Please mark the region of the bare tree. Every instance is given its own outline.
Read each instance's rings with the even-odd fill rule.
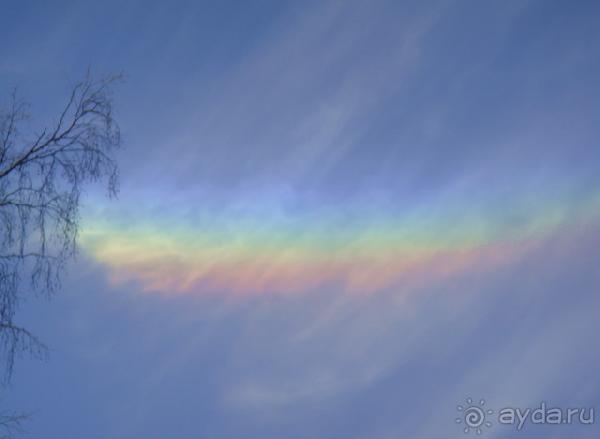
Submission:
[[[106,182],[110,197],[117,192],[117,168],[113,152],[121,144],[118,126],[113,118],[112,87],[119,76],[95,79],[88,73],[85,78],[74,86],[63,109],[53,124],[38,131],[23,129],[29,118],[29,106],[13,94],[5,111],[0,111],[0,358],[5,382],[10,379],[16,355],[26,351],[42,355],[46,349],[34,335],[14,322],[16,310],[23,297],[31,293],[51,294],[57,290],[66,262],[76,254],[80,199],[84,185],[96,181]],[[21,417],[0,417],[0,428],[20,425]]]

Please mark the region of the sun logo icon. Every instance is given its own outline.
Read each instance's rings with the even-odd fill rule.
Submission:
[[[465,434],[469,433],[471,430],[475,431],[479,436],[483,431],[482,427],[484,426],[489,428],[492,427],[492,422],[486,419],[487,416],[493,414],[493,410],[485,408],[485,400],[481,398],[478,404],[474,403],[473,398],[466,398],[466,406],[460,405],[457,406],[457,410],[462,414],[454,420],[458,424],[464,424],[464,428],[463,430]]]

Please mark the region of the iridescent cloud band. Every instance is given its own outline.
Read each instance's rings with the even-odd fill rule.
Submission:
[[[84,248],[94,259],[106,265],[112,283],[137,282],[141,290],[166,294],[200,294],[204,293],[246,295],[265,294],[296,294],[328,288],[359,294],[432,282],[451,274],[468,270],[476,270],[513,260],[552,232],[583,220],[595,220],[598,216],[598,196],[551,202],[513,200],[510,206],[491,203],[475,203],[471,206],[453,204],[447,199],[430,206],[421,206],[393,212],[387,207],[346,210],[342,213],[319,211],[282,214],[280,210],[205,212],[201,209],[183,209],[172,203],[163,209],[149,208],[140,203],[117,221],[114,214],[87,214],[81,241]]]

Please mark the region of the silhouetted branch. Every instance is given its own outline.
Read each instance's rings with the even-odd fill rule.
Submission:
[[[13,92],[6,111],[0,113],[0,359],[5,369],[5,379],[10,379],[16,355],[22,351],[44,356],[45,349],[42,343],[26,329],[19,326],[13,321],[18,304],[23,296],[32,292],[50,294],[58,288],[65,263],[76,254],[79,225],[79,208],[81,192],[86,183],[102,180],[106,181],[110,197],[117,193],[118,170],[113,153],[121,144],[119,128],[113,117],[111,88],[120,75],[95,79],[88,73],[85,78],[74,86],[55,124],[41,129],[35,134],[26,135],[21,130],[22,123],[29,118],[29,105],[19,100],[17,93]]]
[[[0,412],[0,439],[8,439],[12,438],[16,434],[24,433],[24,429],[23,425],[30,417],[30,415],[26,414],[10,412]]]

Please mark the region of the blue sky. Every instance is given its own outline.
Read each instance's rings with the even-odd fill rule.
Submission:
[[[0,97],[16,85],[36,116],[32,127],[52,121],[70,87],[89,67],[99,75],[121,71],[127,76],[114,93],[125,148],[118,153],[122,187],[118,200],[106,200],[102,188],[91,187],[82,207],[82,252],[67,272],[62,291],[50,300],[30,297],[18,317],[51,347],[48,361],[19,358],[12,385],[2,391],[1,406],[36,413],[26,427],[32,438],[402,438],[468,437],[454,421],[465,398],[484,398],[490,407],[538,407],[542,400],[559,407],[600,407],[597,346],[600,228],[600,55],[599,4],[591,1],[477,1],[166,2],[108,1],[5,2],[0,19],[0,39],[6,43],[0,59]],[[584,438],[598,436],[598,425],[526,426],[524,432],[494,423],[485,437]]]

